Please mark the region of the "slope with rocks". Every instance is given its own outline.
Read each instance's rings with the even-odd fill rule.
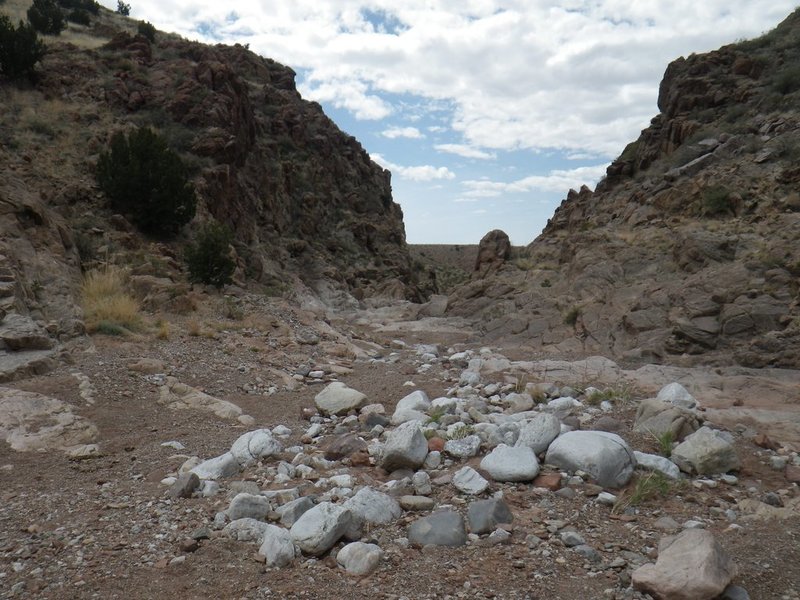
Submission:
[[[291,69],[251,52],[243,46],[204,45],[157,31],[154,42],[137,33],[137,22],[102,9],[88,27],[72,24],[59,36],[46,36],[47,52],[33,84],[16,85],[3,81],[0,85],[3,109],[0,126],[0,246],[3,274],[3,308],[20,315],[28,328],[46,328],[54,338],[71,337],[82,332],[78,293],[81,271],[104,263],[131,266],[136,275],[161,278],[166,284],[183,281],[182,247],[203,222],[213,218],[230,226],[234,233],[238,281],[260,284],[265,291],[300,291],[330,304],[356,305],[356,299],[378,295],[419,300],[406,244],[401,209],[392,199],[389,172],[374,164],[357,140],[338,129],[317,104],[300,98]],[[153,127],[189,165],[198,195],[197,216],[176,241],[164,244],[141,236],[123,215],[112,214],[95,180],[95,163],[114,133],[142,126]],[[11,0],[0,7],[4,15],[21,16],[29,2]]]
[[[539,348],[570,354],[600,353],[634,361],[681,363],[737,363],[747,366],[800,367],[800,307],[798,301],[800,269],[800,202],[797,161],[800,156],[800,116],[796,109],[800,85],[800,55],[796,43],[800,33],[800,12],[795,12],[773,31],[757,39],[723,47],[718,51],[679,59],[669,66],[659,89],[659,115],[609,168],[594,192],[585,187],[569,193],[540,236],[521,255],[486,277],[476,277],[450,297],[449,314],[476,318],[489,338],[513,338]]]

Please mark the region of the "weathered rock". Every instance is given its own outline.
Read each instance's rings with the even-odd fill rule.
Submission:
[[[513,521],[513,515],[509,507],[502,499],[491,499],[475,501],[469,504],[467,518],[469,528],[472,533],[479,534],[489,533],[495,530],[499,524],[511,524]]]
[[[687,409],[693,409],[698,405],[696,400],[680,383],[674,382],[663,387],[657,395],[656,399],[662,401]]]
[[[356,434],[343,434],[326,440],[320,447],[324,452],[325,460],[341,460],[358,452],[366,450],[367,446],[366,442]]]
[[[383,552],[378,545],[360,542],[353,542],[346,545],[338,552],[336,557],[337,563],[345,569],[348,574],[360,576],[367,575],[375,570],[378,566],[383,555]]]
[[[263,538],[264,533],[270,525],[262,521],[250,518],[243,518],[231,522],[224,528],[223,532],[235,540],[246,542],[256,542],[260,544]]]
[[[284,527],[290,528],[303,514],[314,506],[314,502],[311,497],[305,496],[288,502],[276,509],[276,513],[280,516],[280,524]]]
[[[634,455],[636,459],[637,465],[639,467],[660,472],[668,477],[672,479],[678,479],[680,476],[680,470],[677,465],[670,460],[662,456],[634,451]]]
[[[578,533],[574,531],[568,530],[560,532],[559,536],[562,542],[565,546],[569,547],[573,547],[582,545],[586,543],[584,538]]]
[[[202,462],[190,470],[191,473],[195,473],[201,480],[216,480],[231,476],[237,473],[241,470],[240,464],[232,453],[228,452],[219,456]]]
[[[702,427],[687,438],[673,450],[671,458],[683,472],[705,475],[717,474],[739,469],[741,465],[739,458],[733,445],[726,440],[716,432],[708,427]]]
[[[635,589],[649,593],[658,600],[709,600],[720,595],[737,573],[737,568],[724,550],[709,531],[702,529],[689,529],[675,536],[663,538],[659,545],[659,555],[656,563],[644,565],[633,572],[632,581]]]
[[[435,505],[435,501],[431,497],[412,495],[404,495],[399,498],[399,504],[403,510],[414,512],[432,510]]]
[[[478,276],[483,277],[496,270],[509,258],[511,250],[511,245],[507,234],[501,230],[492,230],[483,236],[480,242],[474,270]]]
[[[216,398],[186,384],[182,383],[173,377],[167,377],[165,384],[159,388],[159,402],[166,405],[175,410],[197,410],[211,413],[220,418],[230,420],[237,420],[241,417],[245,416],[241,408],[232,402]]]
[[[290,530],[291,537],[295,544],[305,553],[315,555],[322,554],[331,548],[347,530],[351,523],[351,513],[347,508],[327,502],[323,502],[305,512],[294,524]]]
[[[455,511],[446,510],[434,513],[430,516],[419,519],[410,525],[407,536],[411,545],[419,547],[428,545],[457,547],[466,544],[467,537],[463,517]]]
[[[555,415],[548,413],[541,413],[523,425],[520,430],[519,436],[515,445],[518,446],[526,446],[532,449],[535,454],[539,454],[545,452],[554,439],[561,433],[561,424],[559,420]]]
[[[289,531],[275,525],[267,524],[262,535],[262,542],[259,549],[259,553],[266,559],[266,565],[269,567],[284,567],[291,563],[295,557],[295,546]]]
[[[190,498],[195,490],[200,486],[200,479],[197,474],[190,472],[180,474],[175,482],[169,489],[167,493],[168,497],[175,499],[178,498]]]
[[[242,468],[251,466],[263,458],[280,453],[282,449],[281,443],[273,438],[272,433],[269,429],[260,429],[243,434],[232,445],[230,452]]]
[[[353,519],[361,523],[374,524],[386,524],[400,517],[403,511],[395,499],[384,493],[369,487],[364,487],[342,505],[350,511]]]
[[[422,465],[428,452],[428,444],[418,421],[411,421],[402,424],[388,434],[380,460],[380,467],[389,472],[403,468],[415,469]]]
[[[464,459],[473,457],[477,455],[481,444],[481,440],[479,436],[475,435],[469,435],[463,438],[447,440],[444,446],[444,452],[456,458]]]
[[[394,412],[400,412],[410,410],[417,411],[423,413],[429,410],[431,406],[431,403],[426,393],[421,390],[415,390],[398,401]]]
[[[247,493],[238,493],[232,500],[228,508],[225,512],[229,519],[233,521],[244,518],[250,518],[263,520],[271,510],[271,506],[268,499],[264,496]]]
[[[471,467],[466,466],[453,474],[452,481],[453,485],[461,492],[472,495],[480,494],[487,489],[489,484],[487,480],[483,478],[480,474]]]
[[[682,440],[700,427],[700,420],[696,413],[664,401],[652,398],[643,400],[638,407],[633,431],[650,434],[654,436],[660,436],[670,431],[674,440]]]
[[[325,414],[332,415],[336,415],[345,414],[351,410],[357,409],[365,403],[366,395],[345,385],[343,382],[332,382],[315,396],[315,403],[318,409]]]
[[[528,481],[532,480],[538,475],[539,469],[538,460],[532,449],[527,446],[510,447],[501,443],[482,459],[480,465],[495,481],[507,482]]]
[[[560,436],[551,444],[547,452],[545,462],[568,471],[580,470],[586,472],[601,486],[616,488],[624,486],[632,475],[636,464],[633,452],[624,440],[616,434],[594,431],[571,431]]]

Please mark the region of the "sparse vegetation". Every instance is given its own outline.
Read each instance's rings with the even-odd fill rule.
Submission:
[[[39,38],[35,30],[32,26],[21,21],[16,28],[7,16],[0,16],[0,73],[5,78],[11,80],[19,80],[25,78],[31,78],[35,72],[35,66],[45,55],[45,45]]]
[[[232,233],[228,227],[216,222],[211,222],[204,227],[198,235],[196,241],[187,248],[186,255],[190,281],[204,284],[213,285],[219,289],[231,282],[233,273],[235,269],[235,263],[230,254],[230,245],[233,239]]]
[[[431,409],[429,413],[429,417],[425,424],[438,423],[440,420],[446,413],[445,409],[441,407],[437,407]]]
[[[563,324],[571,326],[575,326],[581,314],[581,307],[576,305],[575,305],[566,312],[563,317]]]
[[[145,127],[132,132],[129,136],[117,132],[112,138],[109,151],[100,155],[97,170],[97,178],[100,185],[109,198],[114,209],[130,215],[133,221],[143,232],[160,237],[172,237],[194,217],[196,201],[194,187],[189,181],[186,169],[179,156],[168,148],[166,142],[149,128]]]
[[[169,340],[170,330],[169,323],[161,318],[156,324],[157,329],[156,334],[157,339],[164,340]]]
[[[800,90],[800,67],[795,64],[791,64],[777,73],[773,83],[773,87],[779,94],[786,95],[794,92]]]
[[[730,198],[731,194],[727,187],[720,185],[716,185],[711,187],[704,189],[702,193],[702,211],[704,215],[709,215],[714,216],[733,212],[733,207]]]
[[[146,21],[141,21],[138,25],[137,32],[141,35],[153,43],[155,40],[156,30],[154,26],[150,23]]]
[[[552,287],[552,284],[549,278],[545,278],[541,283],[541,287],[545,288],[549,288]]]
[[[660,497],[667,497],[670,493],[675,483],[658,471],[653,471],[642,476],[638,476],[635,484],[632,490],[626,491],[618,500],[613,509],[615,513],[622,512],[630,507],[638,506],[650,500]]]
[[[452,430],[448,434],[448,439],[452,440],[463,439],[470,436],[474,431],[471,425],[462,424]]]
[[[87,331],[117,335],[137,330],[140,326],[141,322],[138,303],[128,292],[125,285],[126,279],[125,273],[121,269],[112,266],[89,272],[84,278],[82,289],[82,295]]]
[[[66,26],[63,14],[60,7],[52,0],[34,0],[27,12],[27,16],[30,23],[34,29],[44,34],[53,35],[58,35]]]
[[[671,457],[673,445],[675,438],[673,431],[670,428],[659,435],[653,434],[657,442],[659,454],[667,458]]]
[[[74,23],[86,26],[89,26],[91,21],[90,16],[88,12],[82,9],[74,9],[67,15],[67,20]]]
[[[116,13],[125,16],[129,16],[131,9],[131,5],[122,1],[123,0],[118,0],[117,4]]]

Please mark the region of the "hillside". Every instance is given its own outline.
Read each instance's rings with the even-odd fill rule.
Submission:
[[[667,69],[659,91],[659,114],[611,166],[596,190],[571,190],[540,236],[528,246],[526,259],[509,262],[497,273],[462,286],[451,296],[448,314],[473,318],[490,339],[511,339],[560,355],[601,354],[635,362],[738,364],[749,366],[800,367],[800,197],[798,193],[800,146],[800,47],[800,12],[795,12],[773,31],[757,39],[723,47],[719,51],[677,59]]]

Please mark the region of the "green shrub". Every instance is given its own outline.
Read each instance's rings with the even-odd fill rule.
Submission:
[[[99,14],[100,5],[94,0],[58,0],[58,5],[65,9],[82,10],[94,15]]]
[[[581,313],[581,308],[578,306],[574,306],[565,313],[563,320],[564,324],[571,326],[575,326],[579,317]]]
[[[8,17],[0,16],[0,73],[6,78],[12,80],[18,80],[26,77],[30,78],[34,73],[34,67],[45,54],[45,47],[33,27],[20,21],[19,26],[15,28]]]
[[[113,208],[131,216],[133,222],[144,232],[159,237],[172,237],[195,215],[196,200],[194,186],[189,182],[186,168],[179,156],[168,148],[166,142],[146,126],[133,132],[128,137],[119,132],[112,137],[109,151],[100,155],[97,171],[98,183],[108,197]]]
[[[774,81],[773,86],[776,91],[784,95],[794,92],[800,89],[800,66],[792,65],[780,71],[777,75]]]
[[[730,191],[724,186],[720,185],[716,185],[703,190],[702,195],[702,203],[703,213],[707,215],[717,215],[732,212],[732,204],[730,198]]]
[[[155,40],[156,28],[150,23],[145,21],[141,21],[138,25],[138,33],[149,40],[149,41],[154,42]]]
[[[67,20],[74,23],[86,26],[90,26],[90,17],[89,13],[85,10],[81,9],[74,9],[68,14]]]
[[[131,5],[126,3],[121,0],[118,0],[117,5],[116,13],[125,16],[129,16],[131,8]]]
[[[212,285],[219,289],[232,281],[232,276],[236,266],[230,255],[230,245],[233,239],[232,231],[227,226],[213,222],[206,225],[198,235],[194,243],[189,245],[186,251],[186,260],[189,271],[189,281]]]
[[[36,30],[44,34],[58,35],[65,28],[65,22],[63,14],[58,5],[52,0],[33,0],[33,3],[27,12],[27,16],[30,23]]]

